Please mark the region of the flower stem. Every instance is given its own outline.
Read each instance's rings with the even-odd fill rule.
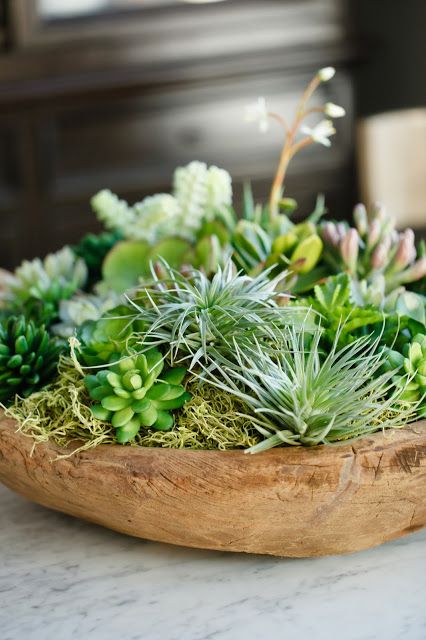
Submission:
[[[298,151],[312,142],[312,138],[307,138],[294,145],[294,139],[302,121],[307,114],[306,109],[306,105],[321,82],[317,74],[309,83],[302,96],[297,109],[295,118],[290,129],[283,118],[277,114],[273,113],[268,114],[283,125],[286,132],[286,136],[275,176],[272,185],[269,202],[269,214],[271,220],[275,219],[279,212],[279,201],[281,197],[284,183],[289,163],[292,158]]]

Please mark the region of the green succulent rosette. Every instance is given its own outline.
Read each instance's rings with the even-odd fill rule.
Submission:
[[[124,305],[119,305],[103,315],[98,321],[87,321],[82,324],[77,333],[80,344],[80,350],[79,359],[84,366],[93,366],[106,365],[115,360],[119,359],[122,352],[127,348],[132,347],[132,334],[136,331],[142,331],[144,327],[142,322],[134,319],[132,311]]]
[[[17,317],[13,316],[0,322],[0,401],[6,403],[16,394],[27,397],[38,388],[49,382],[56,371],[60,352],[63,345],[57,340],[51,338],[43,325],[37,327],[33,321],[27,320],[22,316]]]
[[[186,368],[173,368],[163,372],[164,363],[162,355],[157,349],[151,349],[145,353],[133,356],[123,355],[120,361],[94,375],[85,376],[85,384],[90,396],[97,403],[92,406],[92,414],[100,420],[111,423],[116,430],[117,442],[124,443],[133,440],[141,428],[149,427],[156,430],[169,431],[175,422],[171,411],[182,407],[191,396],[181,384],[186,372]]]

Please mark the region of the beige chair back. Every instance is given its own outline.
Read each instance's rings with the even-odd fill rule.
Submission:
[[[361,120],[358,127],[358,170],[362,200],[366,203],[379,201],[386,205],[389,211],[394,214],[400,227],[408,226],[426,229],[426,108],[422,108],[376,115]]]

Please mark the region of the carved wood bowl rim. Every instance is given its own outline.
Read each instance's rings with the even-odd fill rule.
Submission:
[[[426,527],[426,419],[402,429],[376,433],[348,443],[308,448],[292,447],[274,449],[261,454],[249,455],[240,450],[228,451],[125,447],[121,445],[105,445],[58,460],[58,454],[69,452],[49,442],[35,446],[32,438],[17,431],[18,425],[13,419],[0,416],[0,481],[13,490],[37,503],[132,536],[184,546],[292,557],[305,557],[342,554],[369,548]]]

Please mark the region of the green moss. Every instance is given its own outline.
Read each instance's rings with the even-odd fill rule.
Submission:
[[[176,415],[175,426],[170,432],[150,432],[140,438],[139,443],[143,446],[160,446],[170,448],[214,449],[223,450],[241,448],[247,448],[257,443],[261,438],[248,419],[240,414],[247,411],[242,402],[227,393],[207,385],[199,386],[198,382],[193,382],[186,386],[193,397]]]
[[[17,397],[13,405],[7,409],[7,413],[19,422],[21,432],[33,438],[36,444],[50,440],[61,447],[72,447],[73,452],[89,449],[99,445],[116,443],[115,430],[112,426],[94,418],[90,410],[90,400],[81,375],[76,369],[70,359],[62,357],[60,361],[58,378],[48,386],[26,398]],[[206,385],[200,386],[198,382],[192,381],[186,387],[194,397],[175,416],[175,426],[170,432],[163,432],[147,429],[139,434],[133,446],[202,449],[218,449],[222,450],[251,447],[261,439],[248,419],[241,415],[244,411],[244,405],[229,394]]]

